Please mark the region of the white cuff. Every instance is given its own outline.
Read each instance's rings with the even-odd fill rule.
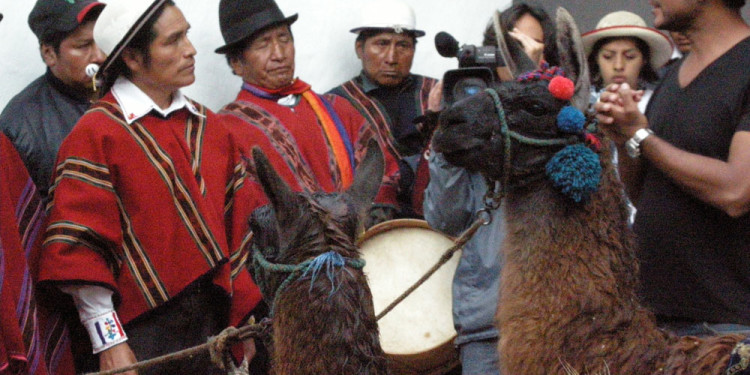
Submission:
[[[96,354],[128,340],[125,334],[115,311],[111,311],[86,320],[82,322],[89,334],[93,349],[93,353]]]

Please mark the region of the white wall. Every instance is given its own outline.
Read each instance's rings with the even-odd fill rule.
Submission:
[[[286,16],[299,12],[299,18],[292,28],[295,38],[297,75],[312,85],[314,90],[323,92],[359,73],[360,64],[354,52],[355,35],[347,31],[356,26],[361,5],[370,0],[276,0]],[[457,67],[457,60],[440,57],[434,48],[434,35],[440,31],[447,31],[462,43],[480,44],[483,30],[493,10],[508,7],[512,0],[405,0],[413,7],[417,16],[417,28],[426,31],[427,35],[419,39],[412,72],[440,78],[445,71]],[[189,36],[198,51],[195,83],[186,89],[188,95],[215,110],[234,98],[241,84],[240,78],[232,76],[223,56],[213,53],[214,49],[223,44],[218,24],[218,0],[175,0],[192,26]],[[45,67],[39,56],[37,41],[27,24],[27,17],[34,4],[34,0],[0,0],[0,12],[5,15],[0,24],[0,83],[0,109],[32,80],[44,72]]]

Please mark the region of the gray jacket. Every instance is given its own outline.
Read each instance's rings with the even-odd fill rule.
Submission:
[[[34,81],[18,94],[8,103],[0,116],[0,128],[12,142],[16,148],[39,192],[45,199],[56,163],[57,152],[63,140],[69,133],[78,120],[90,106],[88,99],[84,96],[68,87],[47,70],[45,74]]]
[[[492,224],[479,228],[474,236],[463,248],[461,258],[453,280],[453,314],[454,324],[458,334],[456,345],[499,337],[495,324],[495,316],[499,295],[500,273],[503,264],[503,260],[500,249],[505,233],[505,222],[501,209],[492,211]],[[484,208],[484,198],[487,188],[484,178],[479,173],[471,173],[464,169],[449,164],[441,154],[432,152],[429,159],[430,181],[424,196],[424,217],[433,228],[452,236],[458,236],[476,220],[478,212]]]

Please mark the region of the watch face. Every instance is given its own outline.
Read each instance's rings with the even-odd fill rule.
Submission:
[[[632,158],[636,158],[638,157],[640,153],[639,146],[635,141],[634,139],[631,139],[626,142],[625,147],[628,155]]]

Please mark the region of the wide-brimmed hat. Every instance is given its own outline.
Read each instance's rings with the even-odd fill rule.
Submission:
[[[134,37],[155,14],[158,9],[169,0],[108,0],[107,5],[100,15],[94,28],[94,38],[97,44],[107,56],[104,62],[98,70],[101,74],[106,72],[118,58]],[[97,72],[87,67],[87,74]]]
[[[425,35],[425,31],[415,29],[415,15],[413,9],[407,4],[398,0],[373,0],[362,6],[359,26],[350,30],[353,33],[359,34],[361,31],[369,29],[381,29],[391,31],[398,33],[407,32],[414,34],[415,37],[420,37]]]
[[[91,12],[100,12],[106,4],[92,0],[63,1],[57,0],[38,0],[29,15],[28,19],[28,23],[32,31],[40,41],[56,33],[65,33],[73,30],[80,25]]]
[[[297,20],[299,15],[295,14],[289,17],[285,17],[274,0],[221,0],[219,6],[219,19],[221,32],[226,45],[216,48],[215,52],[221,54],[225,53],[230,49],[261,31],[277,24],[286,24],[290,25]]]
[[[615,37],[634,37],[642,40],[649,46],[650,59],[650,63],[653,69],[657,70],[663,66],[671,57],[673,49],[672,43],[666,35],[655,29],[648,27],[643,19],[636,14],[626,11],[617,11],[605,15],[598,23],[594,30],[582,34],[582,40],[586,55],[590,55],[595,44],[601,39]]]

